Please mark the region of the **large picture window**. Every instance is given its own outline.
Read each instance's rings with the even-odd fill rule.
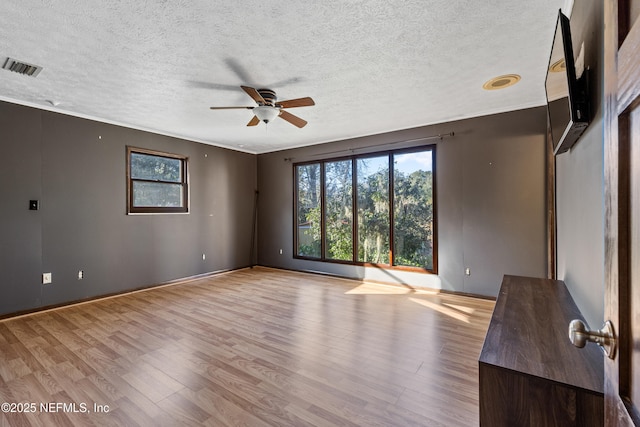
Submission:
[[[127,149],[128,213],[188,213],[188,197],[187,158],[179,155],[128,147]]]
[[[414,149],[295,164],[295,256],[299,258],[336,262],[422,270],[436,273],[437,258],[435,224],[435,145]]]

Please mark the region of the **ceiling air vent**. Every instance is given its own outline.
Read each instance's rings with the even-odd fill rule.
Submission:
[[[27,76],[36,77],[40,72],[43,68],[39,66],[25,63],[11,58],[7,58],[2,68],[6,70],[12,71]]]

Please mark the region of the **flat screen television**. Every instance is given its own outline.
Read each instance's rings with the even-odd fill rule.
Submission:
[[[588,126],[590,118],[588,98],[587,69],[577,78],[573,52],[569,19],[559,10],[554,38],[545,81],[545,86],[551,135],[555,155],[568,151],[577,141],[580,136]]]

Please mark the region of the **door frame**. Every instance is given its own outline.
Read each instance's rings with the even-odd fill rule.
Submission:
[[[605,209],[604,218],[605,234],[604,251],[605,299],[604,304],[605,318],[612,321],[618,337],[618,356],[614,359],[605,358],[605,426],[629,426],[640,425],[638,414],[632,414],[632,404],[619,395],[629,389],[630,362],[628,357],[631,337],[630,306],[629,234],[630,198],[630,140],[626,132],[619,132],[629,127],[628,118],[624,113],[634,102],[640,95],[640,55],[634,54],[640,47],[640,22],[630,28],[629,21],[629,0],[604,0],[604,189]]]

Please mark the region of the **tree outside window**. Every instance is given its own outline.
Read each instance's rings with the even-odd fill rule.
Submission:
[[[435,146],[416,149],[382,153],[295,165],[296,205],[296,257],[316,259],[324,261],[406,268],[435,272],[435,185],[434,162]]]
[[[127,149],[128,213],[188,213],[187,158],[178,155],[128,147]]]

